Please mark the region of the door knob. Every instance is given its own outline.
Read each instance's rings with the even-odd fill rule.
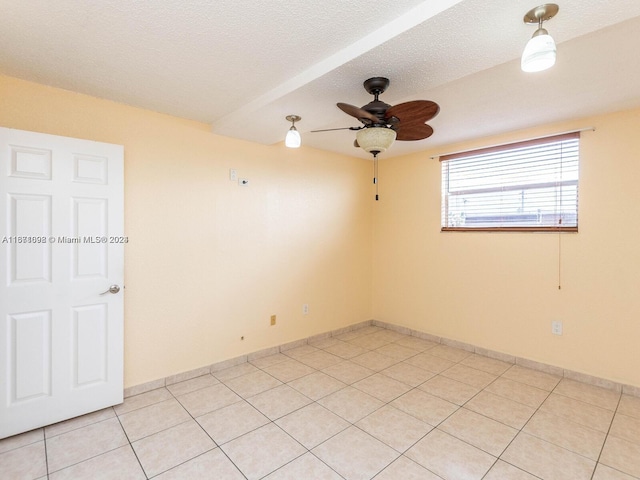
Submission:
[[[104,295],[108,293],[115,294],[117,294],[120,290],[120,289],[119,285],[115,284],[109,287],[109,289],[104,292],[103,292],[99,295]]]

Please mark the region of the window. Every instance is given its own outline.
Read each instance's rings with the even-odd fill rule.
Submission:
[[[578,231],[579,132],[550,137],[444,156],[440,157],[442,172],[442,231]]]

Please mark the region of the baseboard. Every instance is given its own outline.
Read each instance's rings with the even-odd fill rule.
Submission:
[[[294,348],[352,331],[371,325],[374,320],[367,320],[334,330],[284,344],[263,349],[219,362],[213,364],[148,382],[130,387],[124,388],[124,398],[140,394],[176,383],[198,377],[208,373],[212,373],[263,357],[279,353]]]
[[[376,320],[368,320],[334,330],[284,344],[264,349],[195,369],[127,388],[123,391],[125,398],[194,378],[207,374],[212,373],[263,357],[283,352],[301,346],[372,325],[419,338],[465,350],[476,354],[569,379],[634,396],[640,397],[640,386],[629,385],[548,364],[487,349],[470,344],[411,329],[406,327]]]

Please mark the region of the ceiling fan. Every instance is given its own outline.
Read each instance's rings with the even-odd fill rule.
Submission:
[[[433,135],[433,129],[425,123],[435,117],[439,111],[439,106],[434,102],[426,100],[417,100],[403,103],[393,106],[379,100],[379,95],[386,91],[390,83],[389,79],[382,77],[371,77],[363,83],[365,90],[370,94],[374,96],[374,100],[363,106],[359,107],[344,103],[337,103],[338,108],[357,119],[363,124],[362,126],[322,130],[317,130],[313,132],[348,129],[358,131],[354,145],[372,153],[375,157],[390,147],[394,140],[405,141],[412,141],[425,139]]]
[[[434,102],[426,100],[416,100],[403,103],[392,106],[380,100],[379,96],[387,89],[390,83],[389,79],[382,77],[371,77],[363,83],[365,90],[370,94],[374,96],[374,100],[363,106],[359,107],[344,103],[337,103],[338,108],[360,121],[363,126],[320,130],[312,131],[317,132],[336,130],[350,130],[357,131],[354,146],[362,148],[374,156],[374,176],[373,181],[376,186],[375,200],[379,200],[377,179],[378,175],[377,155],[387,150],[395,140],[404,141],[412,141],[425,139],[433,135],[433,129],[425,123],[435,117],[440,111],[439,105]]]

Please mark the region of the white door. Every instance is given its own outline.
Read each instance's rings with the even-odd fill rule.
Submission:
[[[0,128],[0,438],[2,438],[120,403],[123,396],[123,304],[124,252],[123,146],[4,128]]]

